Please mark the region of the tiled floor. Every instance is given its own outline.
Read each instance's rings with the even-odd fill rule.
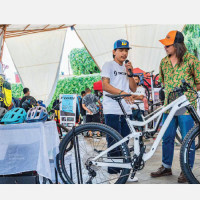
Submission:
[[[181,169],[180,168],[179,156],[180,150],[180,145],[176,145],[175,147],[173,163],[172,170],[173,175],[171,176],[166,177],[152,178],[150,177],[150,173],[157,170],[161,165],[162,157],[162,148],[161,144],[160,144],[155,153],[153,157],[145,163],[145,165],[144,169],[138,172],[136,176],[139,178],[139,182],[131,184],[178,184],[177,181],[178,177],[180,174]],[[151,146],[153,141],[151,140],[146,142],[147,148]],[[130,184],[129,182],[128,184]]]

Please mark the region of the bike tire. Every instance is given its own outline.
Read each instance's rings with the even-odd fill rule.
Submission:
[[[182,136],[180,135],[180,131],[178,132],[177,130],[176,136],[175,136],[177,140],[181,145],[183,141],[182,140]],[[196,145],[195,143],[195,150],[198,150],[200,147],[200,135],[198,137],[198,141]]]
[[[56,124],[59,132],[59,138],[62,139],[63,136],[63,132],[65,132],[68,133],[69,132],[69,129],[66,127],[58,123]],[[62,129],[64,129],[62,130]],[[64,131],[63,131],[64,130]]]
[[[146,99],[147,97],[148,102],[150,102],[150,93],[148,87],[145,85],[142,86],[145,88]]]
[[[68,152],[66,152],[66,148],[73,139],[73,135],[78,136],[83,138],[82,133],[88,131],[88,130],[93,131],[97,131],[97,130],[103,133],[105,135],[103,136],[108,136],[114,138],[116,143],[117,142],[124,138],[115,130],[110,127],[103,124],[97,123],[86,123],[75,128],[75,131],[71,130],[63,139],[60,144],[60,153],[59,157],[58,155],[59,161],[56,162],[61,166],[57,166],[57,168],[61,168],[61,170],[58,170],[60,175],[60,173],[62,173],[61,178],[64,183],[70,184],[74,184],[73,178],[70,178],[70,174],[67,171],[65,167],[65,159],[66,153],[71,154]],[[130,153],[128,148],[127,143],[122,143],[119,148],[121,151],[121,155],[124,156],[123,161],[123,163],[130,163],[131,161]],[[121,171],[120,176],[116,181],[115,184],[125,184],[129,176],[131,170],[129,169],[124,169],[124,167]],[[82,154],[81,159],[85,156],[83,155]],[[83,166],[85,165],[80,164]]]
[[[176,138],[179,143],[182,144],[182,136],[181,136],[179,131],[177,131],[176,134],[175,138]]]
[[[180,152],[180,163],[182,171],[184,175],[190,184],[198,184],[200,183],[197,179],[193,173],[193,172],[190,166],[189,165],[189,152],[192,144],[196,137],[199,137],[200,133],[200,129],[199,126],[195,125],[187,134],[183,141]]]
[[[43,184],[53,184],[53,183],[50,179],[43,177]]]
[[[160,75],[158,74],[157,74],[154,76],[153,83],[154,88],[160,88],[161,87],[161,83],[156,80],[156,78]]]

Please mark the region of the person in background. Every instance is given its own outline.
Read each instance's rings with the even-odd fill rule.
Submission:
[[[80,110],[83,121],[83,124],[87,123],[86,122],[86,110],[83,108],[82,103],[83,98],[86,94],[85,91],[82,91],[81,93],[80,106]]]
[[[143,114],[144,116],[145,107],[144,109],[144,104],[143,100],[145,96],[145,89],[144,87],[139,85],[140,83],[140,79],[138,75],[134,75],[134,79],[136,84],[137,84],[136,92],[132,93],[134,92],[131,93],[134,100],[134,104],[131,105],[133,120],[139,121],[143,121],[142,116]],[[139,105],[139,109],[138,107]]]
[[[9,110],[13,107],[12,97],[11,84],[5,80],[5,76],[3,72],[0,72],[0,107],[3,107]],[[0,68],[1,70],[1,66]]]
[[[167,56],[161,60],[159,72],[159,78],[165,88],[165,96],[164,105],[166,106],[170,103],[176,99],[170,98],[170,92],[172,92],[175,87],[179,87],[181,86],[183,78],[194,90],[199,91],[200,89],[200,63],[198,59],[187,51],[186,47],[184,43],[184,37],[182,33],[178,31],[170,31],[167,35],[165,39],[159,40],[164,46]],[[194,126],[194,121],[188,111],[184,108],[178,111],[173,118],[170,123],[163,137],[162,148],[162,166],[156,171],[151,173],[151,177],[157,177],[168,176],[172,175],[172,165],[174,150],[174,142],[178,125],[183,139],[191,128]],[[193,101],[196,97],[194,93],[186,92],[184,93],[196,110],[196,101]],[[190,167],[192,168],[194,163],[195,155],[195,144],[192,145],[193,150],[190,151],[189,160]],[[178,178],[178,183],[183,183],[187,182],[187,180],[182,172]],[[163,114],[163,123],[168,116],[168,112]]]
[[[86,94],[83,98],[82,101],[82,106],[84,110],[85,108],[86,112],[86,123],[92,122],[96,122],[100,123],[100,120],[99,111],[98,111],[96,103],[98,102],[98,103],[101,108],[101,103],[99,99],[96,95],[92,94],[90,89],[88,88],[85,90]],[[92,136],[92,134],[93,133],[89,132],[89,135]],[[100,136],[100,133],[97,133],[97,136]]]
[[[12,108],[15,108],[20,107],[20,99],[15,97],[12,97],[12,102],[13,104]]]
[[[25,109],[27,113],[27,111],[32,107],[35,106],[39,106],[39,105],[34,97],[30,96],[30,92],[29,88],[24,88],[23,90],[24,96],[21,100],[20,103],[20,107]]]

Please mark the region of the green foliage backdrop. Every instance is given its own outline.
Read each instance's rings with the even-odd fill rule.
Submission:
[[[58,80],[58,81],[54,95],[51,102],[49,106],[49,108],[52,108],[53,102],[58,98],[60,94],[81,94],[81,91],[86,90],[84,89],[89,88],[93,89],[93,83],[100,80],[101,79],[100,74],[91,74],[93,75],[79,76],[75,76],[62,79]],[[12,84],[12,93],[13,97],[15,97],[19,98],[23,97],[23,89],[22,84]]]
[[[11,84],[12,94],[12,96],[18,98],[22,98],[23,96],[23,88],[22,84]]]
[[[184,42],[189,52],[196,56],[199,60],[200,58],[200,25],[198,24],[189,24],[187,25],[186,25],[183,32],[184,36]]]
[[[100,74],[92,74],[94,75],[84,76],[76,76],[63,79],[60,79],[57,84],[57,85],[52,101],[49,106],[49,108],[51,108],[54,101],[58,98],[60,94],[81,94],[81,91],[85,90],[87,88],[93,89],[93,83],[100,80],[101,79]]]
[[[91,74],[95,73],[99,73],[100,71],[99,69],[90,55],[85,48],[74,48],[76,49],[72,49],[69,56],[71,68],[72,68],[73,72],[74,75]]]

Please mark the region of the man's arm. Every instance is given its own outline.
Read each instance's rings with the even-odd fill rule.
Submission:
[[[111,94],[119,95],[121,91],[121,94],[129,94],[123,91],[122,93],[121,90],[116,88],[111,85],[110,84],[110,79],[106,77],[102,77],[102,87],[103,91],[105,91]],[[125,99],[125,100],[128,104],[132,104],[134,102],[132,96],[128,97],[123,98]]]
[[[102,77],[102,87],[103,91],[105,91],[111,94],[118,94],[122,91],[121,90],[116,88],[111,85],[110,84],[110,79],[106,77]]]
[[[87,111],[88,111],[89,114],[93,114],[86,106],[85,104],[82,104],[83,109]]]
[[[137,87],[137,86],[133,77],[128,77],[129,81],[129,89],[133,92],[135,92]],[[131,62],[129,62],[125,64],[127,74],[129,74],[128,68],[129,70],[130,68],[132,72],[133,68]]]
[[[197,91],[200,91],[200,84],[195,85],[197,86]]]
[[[132,92],[135,92],[137,87],[136,83],[135,82],[134,78],[129,78],[129,87]]]

